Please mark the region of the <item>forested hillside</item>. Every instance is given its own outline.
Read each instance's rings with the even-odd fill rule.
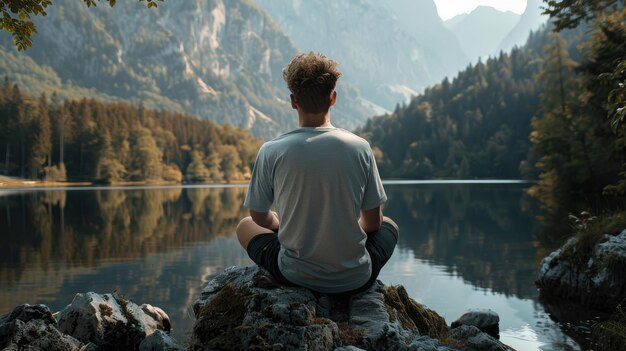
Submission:
[[[521,178],[520,168],[527,156],[530,145],[531,119],[537,112],[540,104],[539,94],[543,87],[535,78],[541,68],[544,47],[550,43],[549,29],[544,29],[530,35],[526,46],[467,67],[451,81],[447,79],[428,89],[405,106],[399,106],[393,114],[373,118],[362,128],[357,131],[369,140],[375,149],[383,176],[392,177],[426,179],[433,178]],[[569,39],[568,49],[573,56],[578,56],[576,47],[584,31],[580,29],[565,34]]]
[[[247,130],[226,125],[220,126],[213,122],[180,113],[148,110],[141,103],[137,108],[122,102],[104,103],[92,99],[70,100],[60,101],[55,95],[49,99],[44,95],[35,97],[21,92],[19,86],[6,79],[0,91],[0,167],[2,174],[34,179],[82,181],[94,181],[106,183],[121,181],[207,181],[227,181],[244,179],[248,176],[261,140],[253,138]]]
[[[289,94],[282,79],[282,70],[298,51],[290,39],[252,0],[165,1],[156,8],[148,10],[138,1],[118,2],[113,8],[105,4],[89,9],[82,0],[58,0],[48,7],[46,16],[33,18],[39,32],[33,36],[33,47],[17,53],[9,33],[0,32],[0,75],[7,75],[25,90],[34,94],[58,92],[60,97],[80,98],[85,97],[108,101],[121,100],[136,104],[142,101],[147,107],[187,113],[220,123],[228,123],[250,129],[254,135],[270,138],[297,126],[297,120],[288,102]],[[340,85],[341,106],[334,113],[337,126],[353,129],[374,113],[362,105],[356,89]]]
[[[558,34],[552,34],[552,42],[547,48],[538,81],[543,87],[540,108],[532,122],[533,131],[531,135],[532,147],[528,163],[535,165],[539,174],[539,181],[530,191],[553,209],[556,202],[566,202],[582,193],[586,196],[617,195],[626,195],[626,10],[623,5],[616,7],[608,7],[602,12],[595,13],[588,40],[583,43],[583,55],[581,59],[573,58],[563,49],[565,45],[563,37]]]

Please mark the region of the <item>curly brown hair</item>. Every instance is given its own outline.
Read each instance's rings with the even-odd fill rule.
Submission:
[[[318,113],[327,112],[330,107],[331,93],[335,88],[337,80],[341,75],[336,62],[319,53],[310,52],[307,54],[300,54],[295,57],[283,71],[283,77],[301,109],[308,113]]]

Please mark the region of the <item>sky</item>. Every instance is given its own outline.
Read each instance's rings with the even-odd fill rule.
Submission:
[[[434,0],[437,6],[439,16],[445,21],[459,14],[465,13],[469,13],[478,6],[490,6],[502,11],[510,11],[519,14],[523,13],[527,4],[527,0]]]

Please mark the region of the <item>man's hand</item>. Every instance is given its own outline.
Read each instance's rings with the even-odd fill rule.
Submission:
[[[274,231],[278,230],[280,222],[279,221],[278,215],[275,211],[257,212],[250,209],[250,215],[254,222],[260,226]]]
[[[367,233],[375,232],[379,229],[382,223],[383,217],[382,212],[380,206],[369,210],[361,210],[360,213],[361,215],[358,222],[362,229]]]

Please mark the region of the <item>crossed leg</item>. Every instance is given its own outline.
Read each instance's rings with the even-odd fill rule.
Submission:
[[[242,247],[247,250],[248,245],[252,238],[260,234],[271,233],[273,232],[273,230],[260,226],[254,222],[250,216],[249,216],[242,219],[238,225],[236,231],[237,237]]]

